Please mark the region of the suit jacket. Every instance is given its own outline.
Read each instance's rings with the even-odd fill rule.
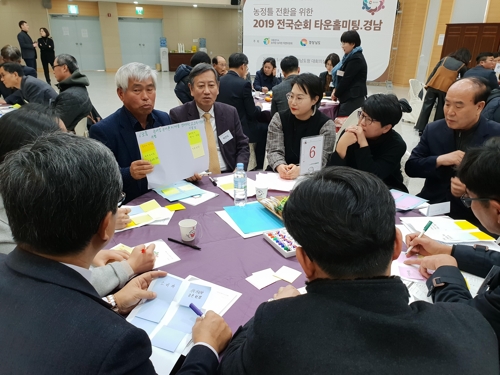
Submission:
[[[281,81],[282,80],[278,77],[272,76],[267,76],[261,71],[263,70],[260,70],[256,72],[255,78],[253,84],[254,89],[257,91],[262,91],[262,87],[267,87],[269,91],[273,90],[274,86],[278,85]]]
[[[451,214],[456,217],[476,221],[471,211],[464,206],[459,199],[452,196],[450,179],[456,175],[456,171],[454,167],[448,166],[442,166],[436,169],[436,160],[438,156],[452,152],[457,150],[455,142],[455,136],[454,131],[447,126],[446,121],[443,119],[431,123],[427,125],[418,145],[414,148],[405,166],[405,171],[409,177],[414,177],[425,178],[424,186],[418,196],[428,199],[431,204],[442,202],[450,201],[451,207]],[[469,147],[479,146],[483,144],[491,137],[500,136],[500,124],[486,119],[481,116],[476,130],[472,139],[469,144]]]
[[[225,103],[236,108],[244,132],[248,137],[251,143],[256,142],[257,138],[256,129],[255,129],[258,117],[261,112],[261,108],[255,105],[252,94],[251,83],[244,79],[238,76],[236,72],[229,70],[227,74],[220,78],[219,94],[217,98],[217,102]]]
[[[126,202],[131,200],[144,194],[148,191],[148,186],[147,177],[140,180],[133,179],[130,173],[130,166],[133,161],[140,160],[141,156],[133,124],[131,120],[131,114],[124,106],[111,115],[93,125],[90,129],[90,137],[100,141],[108,147],[114,154],[119,165],[123,181],[123,190],[126,194]],[[153,110],[151,115],[154,120],[153,128],[171,124],[170,118],[168,114],[157,110]]]
[[[319,77],[320,79],[322,84],[323,90],[324,91],[326,96],[331,96],[332,90],[333,92],[333,87],[324,87],[326,86],[328,71],[325,71],[321,73],[320,72]],[[274,96],[274,92],[273,90],[273,94]]]
[[[157,374],[149,358],[152,352],[150,340],[144,331],[130,324],[121,316],[111,310],[110,305],[102,300],[88,281],[76,271],[58,262],[41,257],[17,248],[10,255],[0,257],[0,296],[4,308],[0,309],[0,335],[4,344],[0,353],[2,373],[21,374]],[[195,346],[188,356],[180,374],[192,374],[189,368],[198,370],[200,374],[215,373],[218,361],[209,348],[202,346]]]
[[[367,96],[367,64],[362,52],[358,52],[351,56],[342,66],[340,70],[344,72],[344,76],[338,76],[338,80],[335,89],[335,95],[338,99],[340,103],[344,103],[350,100]]]
[[[249,150],[248,139],[243,132],[237,112],[235,108],[225,104],[216,102],[214,105],[214,115],[218,139],[217,139],[220,151],[227,167],[227,171],[233,171],[236,167],[236,163],[243,163],[246,171],[249,159]],[[199,112],[195,102],[191,101],[175,108],[171,109],[170,114],[171,120],[173,124],[200,119]],[[221,141],[219,137],[228,130],[233,138],[224,144]]]
[[[25,104],[21,91],[19,90],[5,87],[4,83],[0,80],[0,93],[8,105],[9,104],[17,104],[21,105]],[[37,74],[36,70],[32,68],[27,66],[23,66],[23,70],[24,76],[31,76],[37,79]]]
[[[30,103],[36,103],[48,106],[50,103],[56,99],[58,95],[54,89],[50,85],[43,81],[38,79],[31,76],[23,76],[21,83],[21,88],[20,90],[24,99]]]
[[[37,56],[36,49],[33,45],[33,41],[27,32],[25,32],[21,30],[17,36],[18,41],[20,46],[22,57],[24,59],[36,59]]]
[[[399,278],[381,278],[377,279],[339,280],[316,280],[307,285],[307,294],[265,303],[259,306],[255,315],[247,324],[236,332],[223,357],[220,368],[220,374],[270,374],[274,375],[315,374],[382,374],[389,375],[433,373],[440,374],[493,374],[499,371],[496,338],[491,327],[479,313],[470,307],[457,304],[431,304],[424,302],[415,302],[409,305],[408,291]]]
[[[466,72],[463,77],[465,78],[472,77],[480,77],[485,78],[488,82],[491,89],[492,90],[497,89],[499,88],[499,84],[495,71],[494,71],[490,69],[483,68],[482,66],[478,65],[477,65]]]
[[[292,81],[297,74],[293,74],[286,77],[280,84],[276,85],[273,89],[272,95],[271,110],[271,118],[277,112],[281,112],[289,109],[288,100],[285,95],[290,92],[292,88]]]

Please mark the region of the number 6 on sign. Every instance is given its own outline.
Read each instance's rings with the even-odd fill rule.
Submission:
[[[305,137],[301,139],[300,166],[300,174],[303,175],[312,173],[321,170],[322,166],[323,145],[324,141],[324,135],[318,135],[320,136]]]

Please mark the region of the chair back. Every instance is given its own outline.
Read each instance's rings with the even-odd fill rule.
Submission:
[[[87,117],[82,118],[77,124],[74,129],[75,134],[79,136],[86,137],[90,136],[89,135],[88,129],[87,126]]]

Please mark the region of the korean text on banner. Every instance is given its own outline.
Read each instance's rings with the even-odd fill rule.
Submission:
[[[204,151],[208,149],[204,123],[204,119],[163,126],[135,133],[141,153],[142,159],[150,161],[154,166],[154,170],[147,176],[149,188],[159,188],[192,176],[196,173],[206,170],[209,162],[208,155]]]
[[[317,74],[325,70],[324,63],[325,57],[333,52],[342,57],[344,53],[340,44],[340,37],[345,31],[356,30],[360,35],[363,53],[368,65],[368,80],[373,81],[383,76],[389,66],[398,0],[307,0],[246,0],[243,9],[243,52],[247,55],[249,62],[249,70],[253,74],[260,69],[265,58],[272,56],[276,59],[278,68],[282,58],[289,55],[297,57],[302,71]]]

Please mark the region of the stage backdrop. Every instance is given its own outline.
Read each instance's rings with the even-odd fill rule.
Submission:
[[[244,25],[243,52],[249,57],[249,70],[253,76],[261,67],[263,60],[268,57],[275,57],[279,72],[279,63],[284,56],[293,55],[298,58],[301,72],[310,72],[317,74],[325,70],[324,61],[328,54],[337,53],[341,59],[344,54],[339,41],[342,33],[349,30],[357,30],[361,38],[361,44],[368,66],[368,80],[373,81],[381,77],[388,68],[398,0],[247,0],[244,5]]]

